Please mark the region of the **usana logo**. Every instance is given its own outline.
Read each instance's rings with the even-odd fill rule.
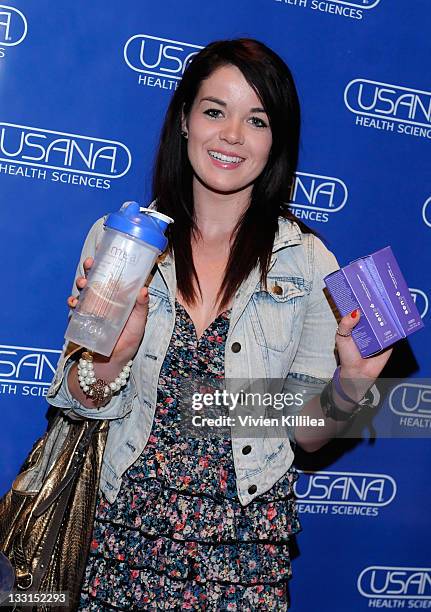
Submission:
[[[292,183],[290,193],[290,202],[292,211],[300,218],[314,221],[327,222],[329,218],[328,213],[334,213],[338,212],[345,206],[348,196],[348,190],[346,185],[341,179],[333,177],[301,172],[297,172]]]
[[[431,227],[431,197],[429,197],[425,202],[422,209],[422,217],[425,224],[429,227]]]
[[[389,505],[395,497],[397,490],[396,482],[389,474],[350,472],[322,471],[317,473],[305,471],[295,484],[294,488],[299,513],[351,515],[377,516],[380,508]]]
[[[347,109],[356,115],[356,125],[381,130],[431,139],[431,92],[413,89],[407,87],[358,78],[349,82],[344,91],[344,101]]]
[[[364,10],[374,9],[380,2],[380,0],[358,0],[354,1],[340,0],[274,0],[286,5],[296,6],[300,8],[307,8],[316,11],[327,13],[332,15],[361,20],[364,16]]]
[[[51,181],[106,189],[110,188],[110,180],[122,177],[127,173],[131,165],[131,154],[129,149],[121,142],[22,125],[0,122],[0,173],[45,180],[49,177]]]
[[[56,369],[56,365],[61,351],[52,349],[36,348],[5,345],[0,345],[0,395],[46,396],[46,394]]]
[[[413,288],[409,288],[410,293],[417,308],[422,319],[427,315],[429,308],[429,302],[428,297],[425,292],[419,289]]]
[[[431,386],[420,381],[403,382],[396,385],[390,392],[388,401],[391,411],[399,417],[400,425],[407,427],[416,427],[422,429],[426,429],[431,428]]]
[[[137,34],[128,39],[124,47],[124,59],[128,67],[139,73],[138,84],[170,90],[175,89],[188,64],[192,59],[203,47],[199,45],[142,34]]]
[[[360,594],[369,600],[368,607],[413,608],[431,608],[431,568],[423,567],[381,566],[369,566],[361,571],[357,580],[357,588]]]
[[[20,44],[26,38],[28,27],[26,17],[21,11],[13,7],[4,5],[0,5],[0,47],[12,47]],[[0,56],[4,56],[5,52],[0,48]]]

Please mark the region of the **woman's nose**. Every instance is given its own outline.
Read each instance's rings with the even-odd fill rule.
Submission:
[[[241,121],[236,119],[232,119],[225,121],[221,130],[220,135],[221,139],[224,140],[230,144],[243,144],[244,138],[243,130]]]

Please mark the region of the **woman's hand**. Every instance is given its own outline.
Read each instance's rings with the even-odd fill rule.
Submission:
[[[109,383],[117,377],[119,373],[129,360],[133,359],[141,343],[145,330],[148,313],[149,300],[148,289],[144,286],[139,292],[133,309],[122,331],[110,357],[93,354],[93,364],[96,377],[104,380]],[[76,371],[76,365],[70,369],[68,382],[71,393],[80,403],[89,407],[94,407],[93,401],[87,398],[79,386]],[[94,261],[92,257],[88,257],[83,264],[85,276],[77,277],[76,286],[80,292],[87,284],[87,275],[92,266]],[[79,299],[75,296],[69,296],[67,303],[71,309],[76,307]]]
[[[341,367],[340,376],[342,387],[349,396],[358,401],[361,399],[367,390],[374,382],[386,364],[391,354],[393,349],[389,348],[371,357],[363,358],[350,334],[360,320],[360,310],[358,309],[347,315],[342,318],[338,326],[338,333],[336,335],[336,344]]]
[[[355,402],[359,402],[372,385],[386,364],[392,352],[391,348],[385,350],[372,357],[363,358],[350,334],[360,319],[360,311],[356,310],[342,318],[339,323],[336,338],[336,343],[341,367],[340,372],[340,383],[343,391]],[[324,428],[318,428],[296,427],[295,432],[295,438],[298,444],[307,452],[315,452],[344,430],[348,421],[326,418]],[[307,402],[300,414],[314,418],[322,418],[321,400],[318,395]],[[356,408],[356,404],[342,398],[337,392],[334,385],[332,385],[333,398],[338,409],[347,413],[352,413]]]

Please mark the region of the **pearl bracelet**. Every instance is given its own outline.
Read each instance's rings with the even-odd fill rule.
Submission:
[[[79,360],[78,365],[78,378],[79,384],[85,395],[101,405],[109,402],[114,393],[118,392],[126,384],[129,377],[133,361],[131,360],[124,366],[115,380],[109,383],[101,379],[97,379],[94,371],[93,358],[91,352],[85,351]]]

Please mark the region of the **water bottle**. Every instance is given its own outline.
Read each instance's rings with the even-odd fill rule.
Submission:
[[[126,202],[119,211],[109,215],[104,224],[105,232],[96,253],[94,263],[89,273],[86,286],[82,291],[65,334],[66,339],[97,353],[108,357],[111,353],[134,306],[139,290],[145,283],[160,253],[164,251],[167,245],[167,239],[164,234],[168,226],[173,220],[168,216],[153,210],[142,208],[135,202]]]

